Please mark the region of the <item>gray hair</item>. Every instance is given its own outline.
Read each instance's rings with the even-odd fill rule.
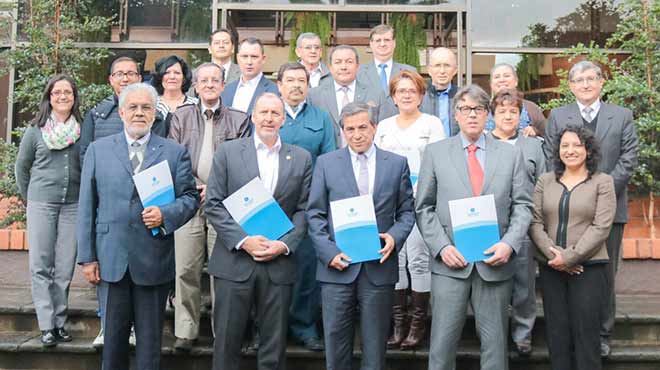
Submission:
[[[317,39],[321,40],[319,35],[316,34],[312,32],[304,32],[299,35],[296,40],[296,48],[302,47],[301,46],[301,44],[303,40],[310,39]]]
[[[198,74],[201,69],[210,67],[214,67],[219,69],[221,73],[221,81],[223,81],[224,83],[225,72],[223,67],[216,64],[212,62],[205,62],[194,69],[193,74],[193,82],[197,83],[198,78]]]
[[[265,98],[275,98],[281,103],[283,112],[284,112],[285,108],[284,102],[280,95],[270,92],[264,92],[256,98],[254,105],[255,109],[259,101]],[[254,108],[253,113],[256,112],[256,108],[255,110]]]
[[[373,107],[366,103],[358,102],[352,102],[348,104],[341,110],[340,120],[339,124],[342,129],[344,127],[343,122],[345,118],[353,116],[364,112],[368,113],[369,121],[372,125],[376,125],[376,120],[374,111]]]
[[[332,59],[335,52],[339,50],[349,50],[353,51],[354,54],[356,59],[356,64],[359,64],[359,56],[358,52],[356,48],[350,45],[348,45],[342,44],[335,47],[330,51],[328,59],[329,64],[333,63]]]
[[[595,70],[598,77],[602,77],[602,70],[600,66],[592,62],[587,60],[583,60],[575,64],[571,67],[569,71],[568,76],[569,81],[573,80],[576,73],[580,73],[589,70]]]
[[[518,81],[518,77],[517,72],[514,66],[508,63],[503,63],[498,63],[493,66],[490,71],[490,79],[492,79],[494,71],[499,68],[502,67],[508,67],[511,71],[516,81]]]
[[[453,99],[454,104],[453,109],[454,112],[458,111],[458,108],[464,98],[467,97],[475,101],[478,105],[483,106],[486,110],[490,111],[490,96],[479,86],[475,84],[471,84],[466,86],[465,86],[458,90]]]
[[[124,109],[128,95],[137,91],[146,90],[151,97],[152,103],[155,109],[158,99],[158,94],[155,88],[151,85],[147,83],[140,82],[140,83],[131,84],[125,87],[122,91],[119,96],[118,101],[119,108]]]

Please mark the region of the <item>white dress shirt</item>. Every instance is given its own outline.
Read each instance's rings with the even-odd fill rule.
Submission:
[[[309,74],[309,82],[311,88],[316,87],[319,85],[322,74],[321,63],[319,63],[317,67]]]
[[[299,104],[296,108],[298,109],[294,112],[291,106],[285,102],[284,103],[285,109],[288,114],[295,120],[296,119],[298,114],[301,112],[304,107],[305,103],[306,105],[306,100],[305,100]]]
[[[240,77],[236,91],[234,97],[232,107],[241,111],[247,113],[250,103],[254,95],[257,88],[258,84],[262,77],[264,73],[260,73],[252,79],[248,81],[244,81],[242,76]]]
[[[380,75],[381,69],[379,65],[382,64],[386,64],[387,66],[385,69],[385,71],[387,78],[388,83],[391,79],[391,75],[393,66],[393,59],[389,59],[388,61],[384,62],[380,62],[375,59],[373,61],[376,67],[376,70],[379,77],[379,82],[380,80]]]
[[[369,194],[373,194],[375,181],[376,167],[376,148],[373,143],[370,148],[364,153],[367,157],[367,165],[369,177]],[[360,163],[358,159],[358,154],[355,152],[348,146],[349,153],[350,153],[353,170],[356,183],[359,183]]]
[[[334,84],[337,103],[338,113],[340,116],[341,114],[343,97],[344,93],[342,90],[342,85],[338,84],[335,79]],[[355,96],[356,84],[356,79],[351,84],[347,85],[349,91],[347,92],[349,103],[354,101]]]
[[[601,102],[599,98],[596,101],[589,106],[592,110],[591,115],[591,119],[595,118],[597,115],[601,106]],[[577,104],[579,108],[580,113],[582,117],[582,118],[586,120],[584,109],[588,106],[584,105],[578,101],[576,101]]]

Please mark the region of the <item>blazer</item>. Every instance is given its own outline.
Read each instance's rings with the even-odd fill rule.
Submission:
[[[239,242],[248,236],[238,223],[234,220],[222,203],[222,201],[260,174],[258,164],[254,138],[248,137],[222,143],[215,154],[207,188],[205,213],[208,221],[212,224],[218,235],[208,265],[209,273],[218,278],[238,282],[243,282],[250,278],[258,263],[245,250],[235,248]],[[279,154],[279,165],[278,180],[273,196],[295,227],[279,239],[289,247],[290,255],[282,255],[268,262],[263,262],[270,278],[275,284],[293,284],[296,276],[295,260],[293,256],[297,247],[305,235],[307,226],[304,214],[307,203],[312,172],[310,154],[301,148],[283,142]]]
[[[270,92],[275,94],[279,96],[280,94],[276,84],[268,79],[263,74],[258,83],[257,87],[249,105],[248,110],[246,113],[249,117],[251,114],[257,97],[266,92]],[[222,102],[227,106],[233,107],[233,102],[235,93],[240,82],[240,78],[227,84],[221,95]]]
[[[511,278],[514,272],[513,257],[504,265],[493,267],[482,262],[470,263],[463,269],[451,269],[442,262],[439,254],[447,245],[454,245],[452,225],[448,205],[449,201],[473,196],[468,173],[467,160],[462,144],[461,137],[457,135],[442,141],[427,145],[422,160],[418,182],[415,208],[417,216],[417,225],[423,238],[431,253],[432,258],[430,264],[431,272],[461,279],[468,278],[475,266],[481,278],[487,281],[502,281]],[[493,139],[490,135],[486,135],[484,182],[481,195],[494,194],[501,241],[511,246],[514,252],[518,253],[527,232],[531,217],[532,201],[523,157],[519,149],[509,144]]]
[[[342,143],[341,137],[340,116],[338,109],[336,95],[333,78],[327,78],[322,80],[318,86],[310,90],[307,98],[307,102],[327,112],[330,116],[335,130],[337,144]],[[355,90],[354,101],[373,105],[376,122],[388,117],[381,117],[380,110],[386,108],[381,108],[387,100],[387,98],[380,88],[375,90],[370,88],[365,84],[357,80]]]
[[[235,63],[232,62],[228,71],[224,71],[227,75],[226,77],[225,84],[228,84],[240,79],[241,73],[240,67]]]
[[[627,197],[627,185],[633,174],[638,162],[638,140],[633,121],[632,111],[626,108],[602,102],[597,118],[597,127],[595,136],[601,148],[601,158],[599,162],[598,171],[611,175],[613,179],[617,197],[617,208],[614,223],[626,223],[628,218]],[[554,171],[553,159],[559,143],[559,133],[569,124],[583,126],[583,119],[576,102],[552,110],[547,122],[543,148],[547,161],[547,171]]]
[[[163,222],[160,234],[156,236],[143,223],[141,214],[144,209],[132,179],[133,172],[129,158],[128,145],[123,131],[94,142],[88,147],[82,172],[78,213],[77,236],[78,249],[77,260],[79,264],[98,261],[102,280],[109,282],[119,282],[129,269],[132,280],[137,285],[158,285],[173,281],[175,277],[174,250],[174,232],[192,218],[199,206],[199,196],[192,173],[190,158],[186,149],[172,141],[152,134],[147,144],[141,168],[145,169],[164,161],[168,162],[175,192],[175,201],[161,207]]]
[[[370,282],[378,286],[394,284],[398,281],[398,253],[412,229],[414,222],[412,186],[410,180],[410,174],[406,158],[393,153],[376,148],[376,160],[373,196],[377,225],[379,233],[388,233],[395,239],[396,249],[383,264],[378,261],[352,264],[341,272],[329,266],[330,262],[341,251],[335,243],[330,202],[357,196],[359,192],[348,148],[343,148],[319,157],[315,166],[306,216],[309,224],[309,234],[318,256],[316,277],[318,281],[327,283],[348,284],[354,282],[363,267]]]
[[[438,116],[438,109],[437,90],[433,84],[429,81],[425,95],[423,97],[422,103],[419,110],[430,115]],[[461,130],[455,120],[453,109],[453,99],[459,87],[452,83],[448,92],[449,100],[449,107],[450,133],[446,133],[447,137],[455,136]]]
[[[385,93],[384,94],[389,96],[389,92],[384,92],[381,85],[379,71],[373,60],[360,66],[357,75],[357,80],[366,85],[371,90],[379,90]],[[393,62],[389,80],[391,81],[392,78],[401,71],[404,70],[416,71],[416,68],[406,64]],[[379,120],[385,119],[383,117]]]
[[[590,261],[603,261],[608,259],[606,243],[615,215],[616,205],[616,199],[613,180],[611,176],[603,173],[596,173],[589,179],[575,186],[570,193],[568,219],[564,221],[567,227],[566,232],[566,246],[558,246],[558,229],[561,222],[559,208],[562,195],[567,190],[563,184],[556,180],[554,172],[543,174],[535,186],[533,219],[530,227],[529,234],[537,246],[536,255],[540,261],[546,262],[555,255],[550,251],[550,247],[562,250],[562,255],[568,266],[572,266]]]
[[[546,172],[546,163],[542,148],[542,140],[535,137],[527,137],[520,135],[519,136],[516,141],[515,146],[520,149],[524,160],[525,170],[528,180],[528,184],[530,187],[530,195],[533,191],[534,185],[539,177]]]

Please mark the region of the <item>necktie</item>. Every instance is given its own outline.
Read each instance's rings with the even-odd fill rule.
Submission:
[[[214,113],[212,109],[207,109],[204,111],[204,115],[206,119],[207,120],[211,120],[213,117]]]
[[[369,182],[368,159],[365,154],[360,154],[356,157],[358,158],[359,166],[358,184],[358,188],[360,195],[369,194]]]
[[[471,144],[467,147],[468,153],[467,159],[469,175],[472,188],[474,196],[481,194],[483,183],[484,175],[483,170],[476,156],[476,151],[478,148],[475,144]]]
[[[379,64],[380,72],[380,79],[381,85],[386,94],[389,95],[388,88],[388,82],[387,75],[385,69],[387,68],[387,64]]]
[[[141,164],[142,160],[141,155],[142,153],[140,147],[141,149],[141,145],[139,142],[135,141],[131,144],[130,153],[131,151],[131,157],[130,161],[132,166],[133,172],[136,173]]]
[[[583,110],[584,115],[584,119],[588,122],[591,122],[593,119],[592,115],[593,109],[590,107],[585,107]]]
[[[349,87],[347,86],[342,86],[341,89],[343,93],[342,102],[339,113],[341,114],[341,112],[346,105],[350,103],[348,93]]]

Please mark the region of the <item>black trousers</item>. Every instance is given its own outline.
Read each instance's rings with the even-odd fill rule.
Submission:
[[[103,324],[104,332],[104,345],[102,357],[102,369],[107,370],[129,370],[129,344],[128,340],[131,326],[134,325],[136,338],[136,370],[160,370],[161,343],[165,306],[167,295],[172,283],[152,286],[136,285],[132,280],[128,270],[120,282],[112,283],[101,281],[107,293],[107,299]]]
[[[540,266],[540,286],[542,291],[546,325],[546,337],[548,345],[552,370],[601,370],[602,366],[600,354],[600,336],[601,310],[606,301],[606,289],[607,279],[606,274],[607,264],[584,265],[584,272],[579,275],[572,275],[555,270],[547,266]]]
[[[600,333],[602,337],[609,338],[613,329],[615,321],[616,307],[615,280],[620,258],[620,253],[625,224],[621,223],[614,223],[607,240],[606,244],[610,262],[607,269],[607,282],[606,301],[602,308],[602,316]]]

